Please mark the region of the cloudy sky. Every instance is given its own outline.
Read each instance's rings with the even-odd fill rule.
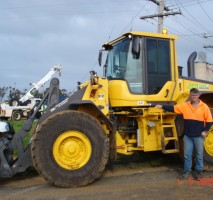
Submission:
[[[0,72],[1,76],[0,81],[0,87],[7,86],[15,87],[22,90],[30,88],[29,84],[37,82],[40,79],[49,71],[52,66],[62,64],[62,74],[60,80],[61,85],[60,88],[72,91],[76,90],[77,81],[83,82],[89,78],[89,71],[94,70],[101,74],[103,69],[99,67],[97,60],[99,51],[103,43],[116,38],[120,35],[131,30],[149,32],[157,32],[157,19],[153,19],[141,20],[139,17],[158,13],[158,8],[153,2],[146,0],[40,0],[0,0]],[[203,46],[213,46],[213,13],[213,0],[165,0],[166,5],[172,12],[181,11],[182,15],[177,15],[166,17],[164,21],[164,27],[168,29],[169,33],[180,36],[177,42],[179,65],[186,67],[188,57],[192,51],[203,52],[206,54],[208,62],[213,63],[213,48],[203,48]],[[203,35],[210,36],[204,39]]]

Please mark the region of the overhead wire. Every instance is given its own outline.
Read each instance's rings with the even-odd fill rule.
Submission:
[[[5,7],[1,7],[0,10],[4,10],[19,9],[26,9],[40,7],[49,7],[68,6],[79,5],[79,4],[83,5],[87,4],[92,5],[90,4],[105,3],[109,4],[114,3],[112,4],[118,3],[122,3],[120,2],[125,3],[123,2],[129,3],[129,0],[115,0],[112,2],[111,2],[107,0],[89,0],[91,1],[85,0],[71,0],[73,1],[69,1],[69,3],[65,3],[59,2],[61,3],[56,2],[58,3],[42,4],[37,4],[29,5],[19,6]],[[132,0],[132,1],[139,2],[142,0]],[[143,0],[144,1],[146,0]]]
[[[144,7],[140,9],[132,19],[131,22],[129,22],[126,26],[121,32],[121,34],[131,25],[132,25],[133,22],[138,15],[145,9],[149,2],[147,2]]]
[[[58,6],[66,7],[75,5],[79,7],[75,8],[77,7],[73,7],[67,11],[60,11],[53,13],[49,13],[50,16],[55,16],[59,15],[63,16],[77,14],[81,13],[81,10],[82,6],[86,7],[86,12],[84,9],[83,14],[103,14],[104,12],[111,13],[133,12],[137,11],[138,10],[134,10],[127,8],[126,8],[122,10],[119,8],[105,10],[97,9],[92,9],[95,8],[94,6],[89,8],[88,10],[88,6],[86,4],[92,5],[90,4],[97,4],[101,5],[105,4],[112,5],[122,3],[129,3],[129,1],[127,0],[116,0],[112,2],[113,1],[103,0],[92,0],[88,1],[86,0],[80,1],[78,0],[67,3],[63,3],[47,4],[32,5],[24,6],[20,6],[8,7],[0,8],[0,10],[22,9],[26,9],[27,12],[29,9],[30,8],[41,8],[45,9],[47,7],[57,7],[58,9]],[[9,20],[18,19],[31,18],[35,18],[46,17],[47,15],[47,13],[39,15],[36,12],[36,15],[31,14],[32,12],[31,13],[30,11],[30,15],[25,15],[24,17],[23,12],[21,16],[0,16],[1,21],[2,20]],[[132,1],[138,2],[142,1],[140,0],[134,0]],[[106,6],[104,6],[104,8],[109,8]],[[81,7],[79,6],[80,4],[81,6]],[[146,0],[142,0],[144,1]]]
[[[164,28],[165,27],[169,28],[169,30],[173,30],[174,34],[180,36],[184,36],[180,38],[183,38],[184,39],[191,44],[193,44],[199,47],[199,48],[202,47],[202,42],[201,42],[198,40],[194,39],[190,37],[190,38],[186,36],[183,35],[187,35],[184,33],[183,33],[179,30],[175,29],[175,28],[164,24]],[[184,25],[186,26],[182,25],[182,21],[181,24],[178,19],[177,20],[172,18],[171,19],[181,25],[179,26],[183,26],[184,30],[185,29],[187,29],[192,33],[191,36],[195,36],[200,37],[203,35],[200,33],[199,34],[196,32],[190,30],[192,29],[188,29],[188,26],[186,25]],[[149,20],[145,19],[146,22],[156,27],[157,26],[157,20],[155,19],[153,19],[151,20],[156,22],[156,23],[154,23]]]
[[[171,19],[177,23],[185,29],[192,33],[191,36],[195,36],[200,37],[203,35],[200,33],[195,32],[197,31],[191,31],[193,30],[191,27],[191,29],[187,26],[189,25],[184,25],[184,22],[180,22],[179,17],[177,18],[176,16],[174,20],[173,16]],[[164,23],[164,26],[169,28],[170,30],[174,30],[174,33],[180,36],[181,35],[185,35],[185,34],[180,32],[180,30],[174,29],[174,28],[170,26],[166,26]],[[188,40],[187,38],[184,38],[190,42],[191,41],[193,41],[193,45],[195,42],[199,47],[203,44],[198,40],[192,39]],[[146,20],[147,22],[152,24],[153,25],[155,24],[153,23],[152,23],[147,20]]]
[[[204,38],[203,36],[204,32],[203,34],[203,29],[198,25],[196,25],[196,23],[192,20],[184,15],[182,16],[187,19],[188,22],[191,22],[189,23],[194,25],[192,28],[188,23],[185,22],[187,21],[181,21],[181,24],[180,22],[180,18],[177,20],[175,21],[180,24],[180,26],[184,27],[185,29],[194,34],[201,37],[203,40]],[[177,0],[176,1],[178,7],[180,3],[178,0]],[[197,29],[200,29],[200,31],[195,30]],[[202,33],[199,32],[201,32],[202,30]]]
[[[188,29],[188,27],[185,27],[188,31],[193,32],[194,32],[196,28],[199,28],[203,31],[200,26],[201,26],[206,30],[209,32],[210,31],[205,28],[207,27],[205,27],[196,20],[183,6],[182,4],[182,6],[184,9],[189,15],[193,20],[193,21],[187,17],[185,16],[183,17],[186,17],[188,21],[189,21],[193,24],[195,24],[195,27],[194,26],[193,31]],[[202,42],[201,40],[196,40],[196,43],[202,48],[204,48],[203,41],[204,43],[203,39],[204,40],[203,34],[200,34],[200,39],[202,38]],[[181,4],[180,3],[180,1],[178,0],[176,0],[177,5]],[[204,50],[207,52],[209,52],[209,50],[207,49]],[[194,35],[199,36],[199,34],[195,33],[197,34]],[[182,22],[181,25],[182,26],[184,26]],[[197,26],[196,24],[197,22],[198,24]],[[210,40],[209,37],[208,39]],[[196,3],[198,3],[197,1]]]
[[[190,17],[191,18],[186,17],[186,15],[183,15],[187,20],[194,24],[198,27],[201,28],[201,27],[207,31],[209,33],[211,33],[211,31],[210,31],[202,24],[191,14],[190,15],[190,11],[189,13],[188,10],[181,4],[179,0],[176,0],[177,4],[179,4],[183,9]]]
[[[202,43],[201,39],[203,40],[204,39],[201,32],[200,31],[196,31],[196,29],[191,27],[187,24],[186,25],[185,21],[180,20],[180,17],[176,17],[176,15],[174,19],[174,17],[170,18],[173,21],[178,24],[182,27],[183,27],[183,29],[188,31],[192,34],[189,34],[191,35],[183,33],[179,30],[178,30],[173,27],[167,25],[163,25],[168,28],[170,29],[168,30],[172,30],[172,33],[173,31],[175,35],[181,36],[182,39],[186,40],[187,43],[190,43],[191,46],[192,44],[200,48],[203,48],[203,41]],[[193,38],[195,37],[199,37],[197,39]],[[193,2],[192,0],[191,2]],[[167,7],[169,7],[168,5]]]
[[[198,4],[194,2],[194,3],[184,5],[184,7],[188,7],[193,5],[197,5]],[[205,3],[213,0],[205,0],[200,2],[201,3]]]
[[[208,2],[213,0],[189,0],[185,2],[180,2],[179,0],[175,0],[176,4],[179,7],[183,8],[185,12],[189,14],[190,18],[189,18],[185,16],[184,17],[193,24],[196,25],[196,29],[202,27],[209,33],[212,33],[208,30],[193,17],[184,7],[191,5],[194,5],[203,3]],[[5,9],[15,9],[22,8],[39,7],[58,6],[62,6],[73,5],[77,4],[88,3],[88,1],[84,0],[73,1],[68,3],[55,3],[49,4],[35,5],[23,6],[9,7],[1,8],[0,10]],[[194,32],[195,28],[188,25],[184,22],[182,21],[180,24],[180,19],[174,19],[174,21],[182,26],[183,28],[197,36],[199,36],[201,37],[200,31],[195,31]],[[130,26],[134,23],[133,22],[138,15],[143,11],[150,1],[148,1],[145,6],[138,11],[136,15],[132,18],[130,23],[128,23],[126,27],[122,30],[122,33]],[[90,4],[103,3],[108,3],[108,1],[106,0],[93,0],[89,2]],[[89,10],[91,11],[87,11],[87,14],[95,14],[102,13],[102,11],[98,10],[100,11]],[[129,10],[111,10],[107,12],[109,12],[113,13],[114,12],[126,12]],[[120,3],[121,1],[127,3],[125,2],[130,2],[127,0],[116,0],[112,3]],[[24,16],[20,17],[15,17],[18,18],[22,18],[37,17],[39,16]],[[53,15],[69,15],[73,13],[66,14],[68,13],[62,13],[56,14],[56,13]],[[167,2],[169,2],[174,3],[170,0],[170,1],[167,0]],[[155,24],[150,22],[148,23],[151,23],[153,25]],[[134,1],[138,1],[140,0],[136,0]],[[210,40],[212,39],[207,38]],[[171,6],[166,6],[169,7]]]
[[[173,30],[173,33],[178,36],[179,36],[191,44],[195,45],[199,47],[202,47],[202,43],[200,41],[193,38],[191,38],[195,36],[194,34],[190,35],[186,35],[181,32],[180,31],[180,30],[175,29],[172,27],[167,25],[163,25],[168,28],[170,29],[168,30]]]
[[[213,20],[206,11],[202,5],[199,0],[197,0],[198,3],[202,10],[211,22],[213,22]]]
[[[180,17],[173,16],[175,17],[171,18],[182,27],[186,30],[190,32],[191,33],[192,33],[197,36],[201,36],[202,33],[198,33],[200,32],[195,30],[197,29],[195,29],[189,25],[185,23],[185,22],[180,19]]]
[[[184,2],[181,4],[185,6],[183,7],[194,6],[192,5],[197,5],[198,3],[193,0],[185,2]],[[175,3],[174,5],[172,0],[170,0],[171,3],[169,3],[173,5],[168,6],[166,7],[171,8],[177,5]],[[199,2],[202,3],[202,4],[210,1],[213,1],[213,0],[204,0]]]
[[[171,35],[172,34],[176,35],[180,37],[181,37],[181,39],[186,41],[191,47],[192,45],[198,48],[203,48],[203,46],[201,42],[192,38],[192,37],[196,36],[194,34],[190,35],[185,35],[181,32],[173,27],[169,26],[164,24],[164,27],[168,28],[168,29]],[[146,21],[154,26],[158,25],[157,24],[157,23],[155,24],[147,20]],[[158,21],[154,19],[155,23],[156,22]],[[207,51],[207,49],[204,50]]]

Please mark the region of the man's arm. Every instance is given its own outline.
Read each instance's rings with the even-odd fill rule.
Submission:
[[[161,108],[165,110],[170,112],[174,112],[174,106],[172,105],[156,105],[156,108]]]
[[[179,114],[183,114],[183,112],[182,105],[180,104],[178,105],[156,105],[156,108],[161,108],[167,111],[172,112]]]
[[[212,115],[210,110],[208,106],[206,104],[205,114],[204,112],[205,122],[205,127],[202,133],[201,134],[202,137],[206,137],[208,133],[209,130],[213,124]]]
[[[205,114],[205,121],[206,125],[204,131],[207,131],[208,133],[208,131],[213,124],[212,115],[210,110],[208,106],[206,106],[205,112],[204,116]]]

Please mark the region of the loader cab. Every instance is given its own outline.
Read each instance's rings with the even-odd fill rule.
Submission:
[[[129,33],[124,35],[120,38],[102,46],[108,51],[105,67],[105,75],[109,81],[114,81],[118,80],[125,81],[128,87],[129,92],[134,95],[135,94],[157,94],[161,89],[167,81],[171,80],[171,71],[170,38],[151,37],[146,35],[133,34]]]

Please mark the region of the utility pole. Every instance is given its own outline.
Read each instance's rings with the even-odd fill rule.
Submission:
[[[203,48],[213,48],[213,46],[211,45],[207,45],[203,46]]]
[[[162,33],[163,27],[164,16],[174,15],[179,14],[181,14],[180,10],[179,12],[174,12],[169,9],[169,8],[164,5],[164,0],[148,0],[151,1],[154,3],[159,6],[158,9],[158,14],[151,15],[145,16],[140,17],[140,19],[142,19],[153,18],[158,17],[158,33]],[[165,14],[164,11],[167,11]]]
[[[205,32],[203,35],[204,38],[213,37],[213,35],[207,35]]]
[[[163,27],[163,22],[164,18],[163,20],[164,16],[163,18],[164,8],[164,0],[159,0],[159,3],[158,12],[160,16],[158,18],[158,33],[162,33]]]
[[[204,32],[203,37],[206,38],[213,37],[213,35],[206,35]],[[213,48],[213,46],[211,45],[204,45],[203,48]]]

